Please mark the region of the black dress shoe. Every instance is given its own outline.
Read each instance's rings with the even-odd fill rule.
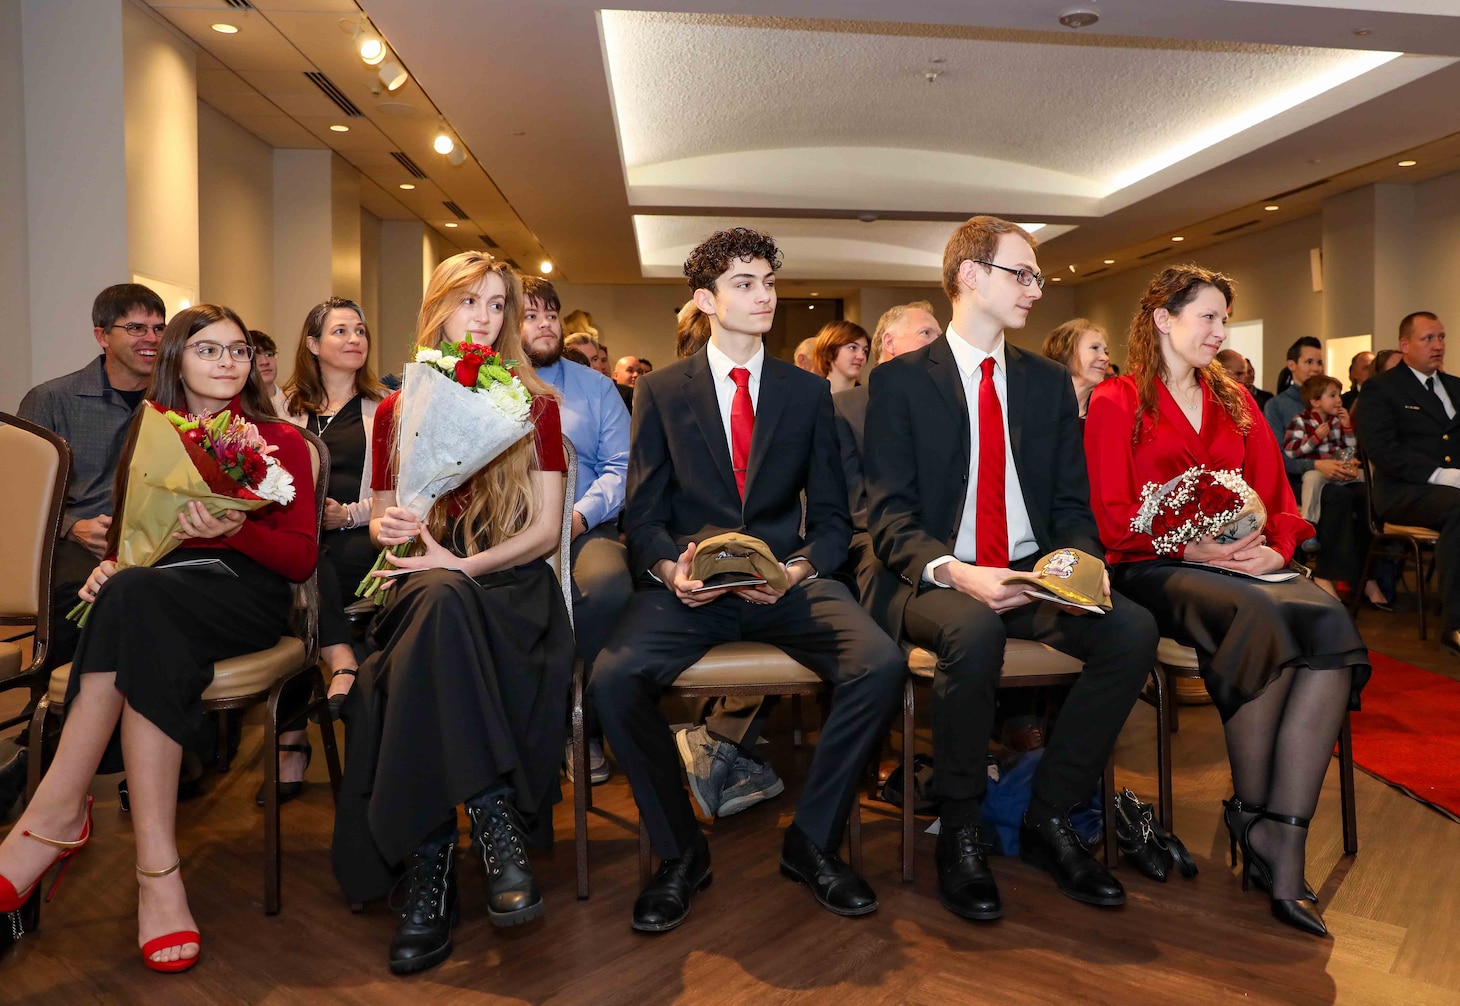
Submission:
[[[291,801],[301,795],[306,783],[302,780],[278,782],[278,802],[280,806]],[[307,743],[302,745],[292,744],[280,744],[277,749],[281,752],[291,752],[302,753],[306,756],[304,769],[306,772],[312,760],[312,745]],[[256,805],[264,806],[266,802],[266,795],[265,788],[267,784],[263,782],[256,794]]]
[[[981,840],[975,823],[956,827],[943,826],[937,838],[936,855],[940,903],[955,915],[972,920],[993,920],[1002,917],[1002,907],[999,893],[987,861],[987,855],[991,847]]]
[[[868,884],[834,853],[827,853],[820,850],[793,821],[785,832],[779,870],[784,876],[809,886],[819,904],[833,913],[844,916],[859,916],[868,914],[879,908],[876,896]]]
[[[479,850],[486,868],[489,919],[494,926],[505,927],[523,924],[541,916],[545,910],[542,896],[535,882],[522,837],[524,827],[516,810],[505,796],[497,796],[483,806],[467,806],[467,814],[470,819],[473,847]]]
[[[1033,822],[1026,813],[1020,828],[1020,860],[1052,874],[1061,893],[1073,899],[1098,906],[1118,906],[1125,904],[1126,896],[1122,886],[1084,847],[1062,816]]]
[[[28,750],[21,748],[0,767],[0,821],[5,820],[21,794],[25,791],[28,771]]]
[[[455,868],[455,845],[454,841],[430,857],[414,856],[404,879],[409,885],[405,906],[401,911],[401,921],[391,942],[388,959],[390,970],[396,974],[409,974],[433,967],[447,959],[453,950],[451,933],[458,921],[458,904]]]
[[[635,931],[655,933],[668,931],[680,925],[688,917],[692,895],[710,885],[712,878],[709,845],[703,834],[698,832],[681,857],[662,861],[658,870],[641,892],[634,905],[631,925]]]

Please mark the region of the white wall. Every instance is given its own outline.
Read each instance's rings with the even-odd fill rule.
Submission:
[[[274,317],[274,203],[272,177],[273,149],[205,103],[197,104],[198,139],[199,233],[199,297],[203,302],[224,304],[236,310],[249,326],[263,330],[278,340]]]
[[[360,293],[358,300],[373,334],[378,321],[381,272],[381,237],[382,221],[367,210],[359,209]],[[369,355],[371,366],[379,373],[380,355],[379,341],[377,336],[371,342]]]
[[[608,345],[612,360],[629,355],[648,355],[658,369],[674,361],[676,313],[689,297],[688,287],[683,283],[644,285],[582,285],[554,281],[565,314],[583,309],[590,313],[603,341]]]
[[[0,175],[7,183],[0,186],[0,302],[9,305],[7,323],[0,332],[0,352],[7,364],[0,371],[0,410],[13,412],[32,383],[32,354],[28,288],[28,235],[26,205],[26,153],[23,93],[22,44],[22,5],[20,0],[0,0],[0,95],[13,96],[10,100],[0,101]]]
[[[1391,309],[1389,317],[1379,319],[1380,331],[1375,333],[1375,348],[1389,348],[1397,345],[1397,325],[1403,315],[1416,310],[1431,310],[1451,326],[1460,329],[1460,171],[1440,177],[1415,186],[1415,207],[1411,264],[1414,276],[1412,298],[1408,304]],[[1456,371],[1458,356],[1451,359],[1450,372]]]
[[[274,302],[272,331],[279,350],[278,382],[282,385],[291,374],[301,326],[309,310],[330,295],[333,281],[333,248],[330,151],[275,149],[272,156],[273,222],[274,237],[272,259]]]

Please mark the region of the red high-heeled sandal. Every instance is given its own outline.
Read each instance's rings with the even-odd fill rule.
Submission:
[[[84,825],[81,834],[76,840],[68,842],[45,837],[26,830],[21,835],[62,850],[53,862],[46,867],[28,889],[19,893],[8,879],[0,874],[0,914],[24,909],[32,915],[38,914],[38,900],[31,906],[32,900],[38,898],[40,884],[46,873],[59,863],[61,867],[45,898],[45,902],[50,902],[55,894],[72,858],[89,843],[92,833],[92,795],[87,793]]]
[[[201,935],[195,931],[180,931],[161,936],[150,940],[142,946],[141,951],[145,965],[153,971],[163,973],[178,973],[188,970],[196,965],[201,956]],[[151,959],[153,954],[163,950],[182,946],[190,943],[197,943],[199,948],[198,953],[192,957],[171,961],[156,961]],[[181,864],[180,859],[171,866],[161,871],[146,871],[138,865],[136,869],[139,874],[152,878],[165,877],[177,871]]]

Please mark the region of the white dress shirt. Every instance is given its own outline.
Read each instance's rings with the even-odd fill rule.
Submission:
[[[764,342],[744,365],[735,362],[716,346],[712,340],[706,344],[707,359],[714,381],[715,390],[727,446],[733,447],[731,432],[731,409],[737,386],[729,371],[742,365],[750,374],[748,388],[753,408],[758,413],[758,399],[765,356]]]
[[[1456,413],[1455,405],[1451,400],[1438,372],[1432,375],[1426,375],[1405,363],[1404,365],[1424,387],[1428,380],[1433,379],[1433,393],[1438,397],[1448,418],[1454,420]],[[1444,485],[1460,489],[1460,469],[1452,468],[1438,467],[1431,474],[1427,480],[1429,484]]]
[[[1009,427],[1009,407],[1005,358],[1005,340],[1001,334],[991,353],[986,353],[965,340],[950,326],[945,332],[962,381],[967,407],[970,436],[969,470],[963,511],[952,555],[946,555],[927,563],[922,576],[925,582],[943,586],[934,577],[935,570],[954,559],[969,563],[976,562],[976,533],[980,439],[978,416],[979,395],[983,379],[981,368],[984,359],[991,357],[995,360],[992,380],[999,399],[1003,422],[1002,436],[1005,450],[1005,500],[1010,562],[1034,553],[1038,548],[1023,495],[1018,471],[1014,462]]]

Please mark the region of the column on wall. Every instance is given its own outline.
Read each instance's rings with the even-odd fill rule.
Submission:
[[[1398,320],[1414,308],[1414,271],[1412,259],[1414,220],[1414,190],[1412,186],[1369,185],[1323,201],[1323,340],[1372,334],[1374,349],[1396,346]]]
[[[427,281],[436,263],[424,224],[418,220],[382,220],[380,226],[378,317],[372,321],[376,335],[378,368],[381,373],[399,373],[414,340],[417,316]]]

